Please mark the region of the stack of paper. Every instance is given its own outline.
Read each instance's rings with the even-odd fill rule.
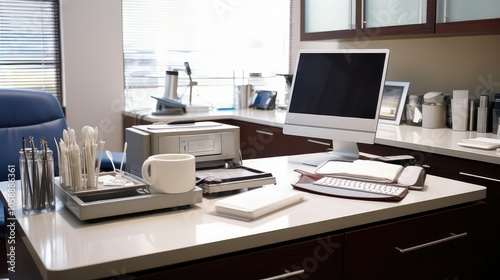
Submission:
[[[403,166],[400,165],[370,160],[356,160],[352,162],[334,161],[329,161],[318,167],[315,172],[322,175],[340,176],[352,178],[384,182],[395,182],[403,170]]]
[[[476,137],[478,138],[468,139],[463,139],[459,142],[457,144],[461,146],[473,148],[482,149],[488,150],[493,149],[500,147],[500,139],[489,138],[483,137]]]
[[[282,189],[274,187],[263,187],[263,188],[252,190],[220,200],[215,203],[215,209],[217,213],[244,219],[254,219],[288,206],[299,202],[303,200],[303,194],[292,189]]]

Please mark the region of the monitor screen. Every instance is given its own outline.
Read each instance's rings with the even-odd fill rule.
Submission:
[[[334,152],[328,156],[332,159],[347,160],[353,160],[359,157],[356,143],[373,143],[375,138],[383,92],[389,54],[389,50],[383,49],[335,49],[333,50],[304,50],[299,52],[292,85],[290,102],[285,120],[283,131],[286,134],[334,140]]]

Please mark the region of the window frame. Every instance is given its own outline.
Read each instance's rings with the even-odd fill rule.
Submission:
[[[62,108],[64,103],[62,88],[62,67],[60,15],[60,4],[58,0],[3,0],[0,4],[0,56],[0,87],[40,90],[54,94]]]

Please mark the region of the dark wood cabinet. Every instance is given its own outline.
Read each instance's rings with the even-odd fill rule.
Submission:
[[[331,2],[316,2],[313,0],[301,0],[301,40],[305,41],[312,40],[318,40],[348,38],[361,40],[364,38],[370,38],[382,36],[433,34],[436,14],[436,0],[405,2],[384,1],[366,3],[366,0],[352,0],[350,4],[340,2],[336,3],[337,7]],[[311,11],[318,9],[331,16],[329,20],[324,19],[313,23],[318,16]],[[344,11],[337,9],[341,7],[346,7]],[[313,26],[316,28],[311,31],[309,26]],[[318,26],[325,23],[324,27]],[[345,20],[349,21],[344,24]]]
[[[123,127],[124,130],[129,127],[131,127],[135,125],[145,125],[150,124],[153,122],[146,121],[141,118],[143,117],[139,115],[135,117],[130,116],[126,115],[122,115],[122,119]]]
[[[233,120],[229,121],[222,121],[225,123],[234,125],[240,127],[240,147],[243,159],[249,159],[267,157],[290,155],[319,152],[323,152],[332,147],[331,142],[326,140],[287,135],[283,134],[282,128],[257,124],[242,121]]]
[[[244,251],[226,255],[130,274],[136,279],[225,279],[369,279],[481,279],[484,268],[482,249],[484,226],[484,202],[476,202],[404,217],[331,233]]]
[[[489,19],[475,20],[455,22],[440,23],[436,23],[435,33],[439,35],[473,35],[492,34],[496,34],[500,33],[500,17],[495,19]]]
[[[495,164],[441,155],[425,151],[403,149],[395,147],[377,144],[373,145],[360,144],[360,151],[383,156],[396,155],[411,155],[415,157],[418,165],[423,166],[428,174],[439,176],[470,183],[487,186],[487,193],[485,210],[486,228],[483,245],[483,250],[485,258],[485,271],[491,275],[496,275],[492,279],[500,277],[500,272],[496,267],[500,262],[500,218],[500,177],[500,170],[499,166]]]
[[[301,40],[305,41],[312,40],[337,39],[356,39],[384,37],[425,37],[459,35],[473,35],[496,34],[500,33],[500,18],[497,17],[498,13],[492,13],[487,10],[497,10],[497,4],[481,2],[471,3],[442,0],[410,1],[377,1],[354,0],[349,4],[334,3],[340,7],[351,5],[350,9],[343,10],[335,9],[333,2],[314,2],[314,0],[301,0],[301,13],[300,17],[301,33]],[[312,7],[319,10],[315,5],[324,5],[323,10],[331,9],[323,13],[331,16],[330,20],[315,20],[316,14],[306,11]],[[468,5],[482,5],[482,7],[469,11]],[[470,19],[455,19],[465,14],[471,14]],[[309,26],[312,26],[311,20],[316,23],[312,31]],[[348,21],[349,24],[343,24],[342,21]],[[320,26],[317,24],[325,24],[324,28]]]
[[[234,120],[233,119],[232,124],[240,127],[240,148],[243,159],[247,159],[269,157],[285,155],[288,151],[288,139],[283,133],[281,128],[270,126],[256,124]]]
[[[482,269],[481,246],[483,231],[484,204],[480,205],[468,205],[455,209],[409,218],[404,220],[375,226],[347,232],[345,236],[345,266],[344,279],[468,279],[480,279]]]
[[[289,140],[289,155],[301,154],[308,153],[325,152],[332,148],[332,142],[324,139],[311,138],[296,136],[288,136]]]
[[[236,254],[207,260],[203,260],[190,264],[159,271],[148,271],[134,275],[134,279],[232,279],[263,279],[267,278],[274,279],[320,279],[342,279],[343,268],[344,264],[343,259],[343,234],[312,238],[304,241],[293,242],[290,244],[278,245]]]

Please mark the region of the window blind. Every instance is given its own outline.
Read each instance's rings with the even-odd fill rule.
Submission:
[[[189,62],[192,72],[192,77],[197,83],[195,90],[201,95],[208,94],[210,100],[228,98],[232,93],[224,95],[221,86],[226,85],[231,87],[236,84],[246,84],[251,73],[259,73],[266,75],[275,73],[287,74],[289,70],[290,36],[290,0],[217,1],[195,0],[122,0],[124,70],[126,103],[132,91],[135,97],[145,96],[150,99],[150,95],[162,96],[166,70],[179,70],[179,96],[183,96],[185,85],[189,82],[183,62]]]
[[[0,5],[0,87],[7,88],[17,88],[41,90],[51,93],[63,104],[62,96],[61,73],[60,35],[59,20],[59,0],[1,0]]]

